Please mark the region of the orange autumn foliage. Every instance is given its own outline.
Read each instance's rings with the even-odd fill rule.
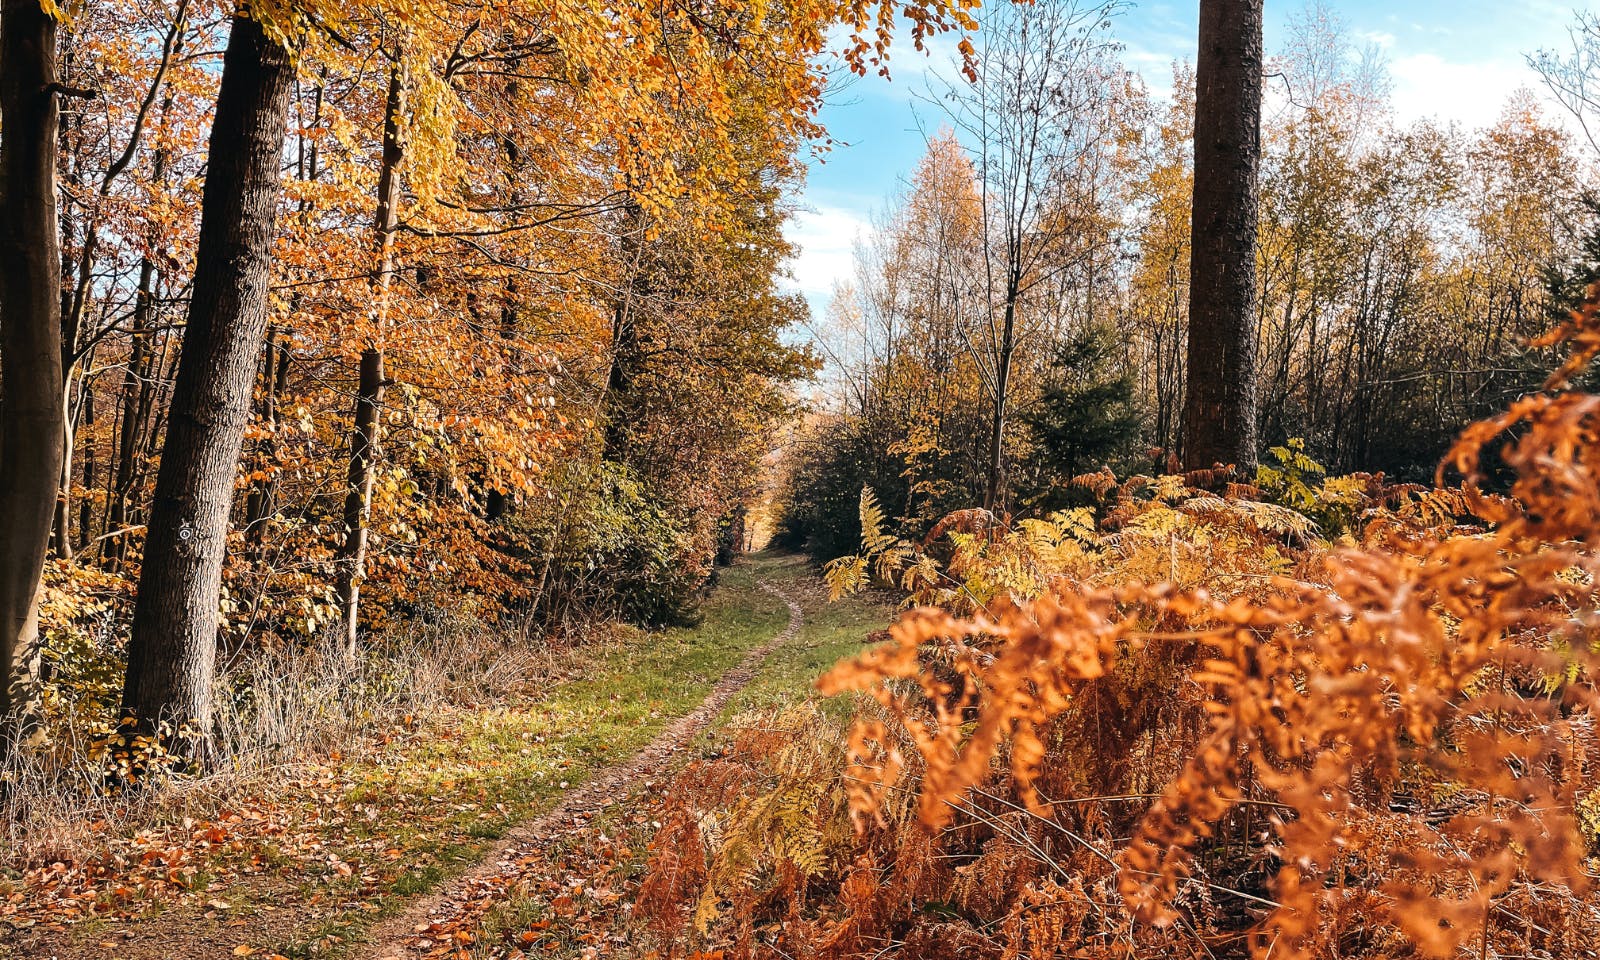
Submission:
[[[850,756],[834,783],[861,832],[834,869],[801,885],[810,906],[766,947],[746,937],[750,955],[871,956],[887,949],[906,957],[1397,957],[1580,956],[1600,940],[1600,898],[1596,898],[1600,752],[1595,726],[1600,649],[1594,638],[1600,526],[1600,398],[1567,389],[1600,342],[1600,284],[1557,335],[1575,354],[1540,393],[1463,432],[1447,463],[1466,478],[1459,490],[1405,496],[1402,509],[1374,503],[1359,541],[1300,549],[1292,571],[1254,575],[1227,569],[1200,586],[1108,577],[1132,556],[1049,577],[1036,597],[1001,595],[973,613],[923,606],[900,617],[887,643],[835,668],[819,683],[823,692],[868,691],[872,697],[842,749]],[[699,929],[712,942],[775,918],[757,893],[728,893],[740,923]],[[1479,467],[1485,449],[1509,435],[1502,457],[1517,478],[1505,496],[1484,492]],[[771,760],[734,750],[750,784],[782,775]],[[691,771],[679,785],[687,803],[720,809]],[[732,822],[764,788],[749,785]]]

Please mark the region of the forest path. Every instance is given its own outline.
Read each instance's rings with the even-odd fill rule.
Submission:
[[[628,760],[597,772],[590,780],[567,792],[554,809],[511,830],[475,865],[434,894],[420,898],[401,913],[379,924],[370,932],[372,946],[363,954],[376,960],[399,960],[434,955],[451,947],[455,932],[466,928],[502,899],[502,891],[518,878],[520,864],[537,861],[540,848],[565,829],[585,824],[607,807],[627,801],[638,784],[670,773],[676,757],[751,683],[764,661],[779,647],[797,638],[805,620],[800,604],[766,579],[757,579],[757,585],[786,604],[789,614],[786,628],[749,652],[737,666],[725,673],[697,708],[674,722],[651,743]]]
[[[798,555],[766,551],[739,560],[703,605],[698,624],[646,633],[624,631],[612,640],[552,654],[551,673],[530,678],[504,697],[450,703],[424,723],[379,727],[338,749],[215,793],[194,790],[152,817],[94,825],[76,858],[35,870],[22,881],[0,870],[0,960],[291,960],[441,957],[489,960],[518,956],[581,957],[593,942],[607,943],[608,956],[623,956],[641,941],[629,918],[662,800],[685,761],[716,755],[741,720],[811,697],[815,678],[888,623],[889,608],[864,597],[832,603],[810,564]]]

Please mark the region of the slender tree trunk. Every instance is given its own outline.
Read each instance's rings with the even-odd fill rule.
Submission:
[[[156,392],[154,381],[160,370],[160,361],[153,347],[154,299],[158,276],[154,263],[148,255],[141,259],[132,325],[130,356],[124,374],[120,433],[117,442],[117,458],[107,510],[106,534],[112,535],[103,554],[108,569],[119,570],[125,558],[132,533],[127,531],[135,513],[129,502],[141,471],[138,464]],[[152,185],[164,186],[169,154],[164,147],[154,152],[151,174]],[[174,55],[182,45],[184,16],[180,13],[169,48]],[[174,93],[169,85],[165,91],[159,111],[163,118],[173,110]]]
[[[374,227],[375,256],[372,278],[376,308],[374,339],[361,355],[344,513],[345,538],[337,555],[337,589],[342,609],[342,638],[346,655],[352,657],[356,654],[360,585],[364,578],[374,478],[379,452],[379,416],[385,379],[383,341],[392,271],[394,235],[397,223],[400,179],[399,170],[405,152],[399,126],[405,108],[406,80],[397,54],[395,63],[391,68],[383,135],[383,144]]]
[[[124,532],[130,523],[130,500],[139,446],[141,415],[147,383],[148,334],[140,322],[140,309],[136,305],[134,325],[131,331],[130,353],[124,369],[120,391],[121,402],[115,438],[115,460],[111,467],[105,525],[107,534],[111,535],[102,551],[103,562],[108,570],[118,570],[125,556],[128,534]]]
[[[1184,464],[1193,470],[1221,463],[1248,469],[1256,463],[1255,309],[1260,109],[1262,88],[1262,0],[1201,0],[1195,114],[1194,171],[1187,391],[1184,410]]]
[[[60,443],[62,454],[52,521],[52,553],[59,559],[72,560],[73,549],[70,537],[71,486],[75,445],[75,427],[70,412],[71,398],[69,393],[64,393],[60,401],[63,407],[63,437]]]
[[[1015,345],[1015,327],[1019,280],[1013,279],[1008,290],[995,373],[995,392],[988,452],[987,477],[984,505],[991,513],[1002,507],[1001,500],[1004,472],[1004,434],[1008,411],[1010,377]]]
[[[278,414],[279,399],[286,386],[291,353],[288,342],[280,344],[278,330],[269,330],[266,342],[262,376],[263,392],[260,414],[261,429],[265,435],[256,452],[256,460],[261,476],[251,482],[246,500],[244,533],[249,555],[253,563],[263,560],[266,528],[275,511]]]
[[[252,20],[237,14],[232,22],[210,141],[194,284],[151,512],[130,643],[122,709],[148,731],[163,722],[193,725],[202,739],[209,729],[222,570],[230,509],[244,431],[250,414],[251,386],[267,317],[272,251],[293,66],[291,54]]]
[[[82,386],[83,393],[82,400],[83,419],[79,434],[84,437],[84,448],[82,460],[83,488],[87,491],[95,490],[98,470],[94,432],[96,414],[95,391],[86,381]],[[90,497],[86,495],[79,502],[76,548],[81,551],[87,545],[93,518],[93,505]]]
[[[504,297],[500,315],[500,332],[503,355],[509,372],[513,377],[522,374],[522,365],[519,361],[515,339],[520,326],[519,288],[514,276],[506,279]],[[509,130],[502,139],[506,178],[511,188],[509,199],[513,206],[520,205],[524,199],[518,185],[522,183],[521,150],[515,135]],[[498,484],[486,491],[484,505],[484,519],[492,523],[501,519],[507,511],[509,498]],[[513,103],[517,101],[520,84],[513,78],[505,86],[506,101]],[[521,64],[520,58],[512,61],[512,74]]]
[[[60,352],[63,377],[63,456],[52,525],[52,552],[57,558],[70,560],[73,555],[71,532],[71,494],[77,426],[72,394],[75,357],[88,301],[98,241],[92,206],[85,206],[79,210],[76,218],[70,208],[60,213],[61,238],[70,245],[76,219],[85,220],[81,249],[75,263],[70,257],[63,257]],[[75,150],[68,180],[72,196],[85,187],[77,170],[79,159]],[[86,385],[80,380],[78,386],[80,393]],[[74,118],[76,124],[82,125],[80,115]]]
[[[384,375],[383,352],[375,347],[368,347],[361,356],[346,498],[343,517],[346,533],[338,558],[339,572],[337,587],[342,609],[342,638],[346,655],[353,657],[356,651],[360,588],[364,573],[375,465],[378,454],[378,411],[381,403]]]
[[[155,371],[152,361],[152,311],[155,272],[153,263],[147,257],[142,259],[130,334],[132,342],[122,381],[122,402],[116,457],[107,513],[106,532],[111,535],[104,553],[107,569],[118,570],[126,557],[130,533],[124,532],[132,521],[131,499],[135,483],[144,425],[149,416]]]
[[[640,354],[635,317],[626,297],[614,307],[612,339],[612,360],[608,371],[605,393],[606,422],[602,459],[615,463],[626,463],[630,449],[631,425],[628,414],[631,389]]]
[[[0,14],[0,164],[0,373],[5,390],[0,400],[0,756],[12,742],[12,722],[28,705],[38,634],[38,598],[63,455],[64,421],[64,377],[61,365],[60,260],[56,197],[57,104],[55,90],[55,21],[44,12],[39,0],[3,0]]]
[[[624,276],[621,292],[614,306],[611,355],[602,407],[606,421],[602,457],[606,462],[626,464],[631,445],[632,430],[631,415],[632,387],[642,362],[637,313],[649,294],[643,273],[644,241],[641,236],[643,225],[642,210],[630,199],[624,208],[619,256]]]

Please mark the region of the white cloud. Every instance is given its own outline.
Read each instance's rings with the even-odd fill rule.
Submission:
[[[787,237],[798,249],[790,263],[793,279],[788,285],[806,297],[816,312],[825,306],[836,282],[849,279],[854,272],[853,250],[856,240],[870,233],[870,224],[857,212],[845,208],[824,206],[798,213],[790,220],[786,231]]]
[[[1391,50],[1398,40],[1394,34],[1383,31],[1358,31],[1355,35],[1359,40],[1383,50]]]
[[[1149,92],[1158,98],[1167,99],[1173,95],[1173,68],[1178,58],[1171,54],[1159,52],[1128,42],[1124,47],[1122,55],[1123,64],[1141,76]]]
[[[1498,60],[1478,62],[1451,62],[1431,53],[1420,53],[1397,58],[1388,67],[1394,82],[1393,101],[1397,116],[1403,123],[1429,117],[1444,121],[1456,121],[1469,128],[1483,127],[1495,123],[1512,94],[1522,87],[1537,88],[1538,76],[1522,62],[1514,60]]]

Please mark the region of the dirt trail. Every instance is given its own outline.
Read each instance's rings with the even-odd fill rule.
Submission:
[[[358,955],[376,960],[406,960],[423,955],[432,946],[428,931],[448,925],[463,913],[478,913],[496,897],[503,886],[495,881],[514,874],[518,863],[556,831],[584,822],[619,798],[626,797],[640,781],[667,773],[672,760],[753,678],[766,657],[778,647],[793,640],[803,625],[803,614],[799,603],[767,581],[759,580],[759,587],[786,603],[790,615],[785,629],[748,653],[744,659],[721,678],[703,702],[691,713],[677,720],[646,747],[627,761],[599,771],[582,785],[568,792],[554,809],[509,831],[478,863],[433,894],[417,899],[402,913],[375,926],[370,933],[371,945]]]

